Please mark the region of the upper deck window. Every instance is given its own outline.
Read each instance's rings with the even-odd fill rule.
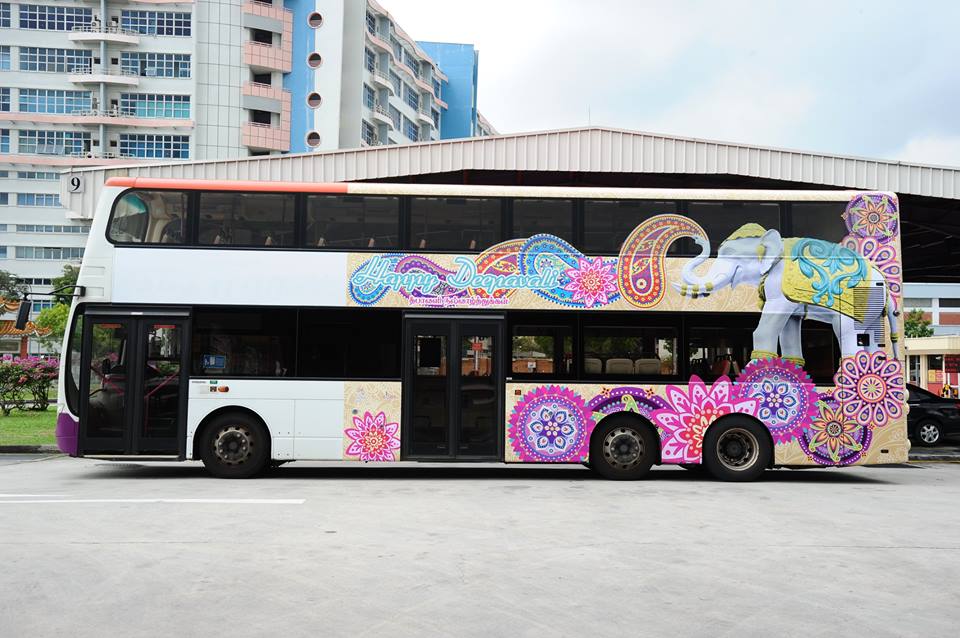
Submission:
[[[480,198],[413,197],[410,202],[411,230],[410,248],[415,250],[471,252],[488,248],[500,240],[501,215],[500,200]]]
[[[687,216],[697,222],[705,231],[710,242],[712,256],[716,256],[720,244],[737,229],[748,223],[758,224],[767,230],[781,228],[780,219],[780,204],[773,202],[740,202],[736,201],[714,202],[690,201],[688,205]],[[700,255],[700,250],[691,239],[679,243],[681,247],[681,254]]]
[[[643,221],[658,214],[674,214],[678,211],[676,202],[668,201],[628,200],[588,200],[584,202],[583,241],[582,251],[589,254],[617,254],[628,235]]]
[[[792,230],[792,236],[816,238],[832,242],[841,242],[847,231],[843,218],[846,202],[795,202],[791,204]]]
[[[156,244],[186,244],[188,225],[186,221],[188,197],[186,193],[173,191],[132,191],[124,194],[116,204],[109,225],[108,235],[110,240],[117,243]]]
[[[343,196],[311,195],[307,199],[305,246],[336,249],[355,248],[394,249],[399,247],[400,225],[400,201],[398,197],[388,196]]]
[[[203,245],[221,245],[255,247],[288,247],[294,244],[295,223],[294,219],[295,197],[289,194],[239,193],[224,193],[209,192],[200,194],[199,205],[199,243]]]
[[[552,234],[572,243],[574,239],[573,220],[573,201],[568,199],[524,199],[518,198],[513,200],[513,219],[512,238],[528,238],[534,235],[543,233]]]

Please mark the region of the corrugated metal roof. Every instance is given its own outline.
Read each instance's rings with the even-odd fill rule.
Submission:
[[[72,169],[62,174],[61,187],[63,204],[77,216],[90,217],[106,177],[120,176],[334,182],[392,178],[467,170],[495,170],[672,174],[723,174],[779,180],[813,185],[885,191],[960,200],[960,169],[738,144],[597,127],[582,128],[312,153],[222,160],[195,161]],[[83,194],[70,194],[67,186],[72,175],[83,179]]]

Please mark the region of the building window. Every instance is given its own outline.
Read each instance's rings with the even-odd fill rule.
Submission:
[[[0,112],[9,112],[11,109],[10,88],[0,88]]]
[[[119,151],[122,156],[148,158],[189,159],[189,136],[179,135],[135,134],[120,134],[119,139]]]
[[[0,246],[0,259],[5,259],[8,257],[7,252],[7,247],[5,246]]]
[[[349,248],[394,249],[399,247],[400,201],[398,197],[384,196],[344,196],[312,195],[307,197],[307,219],[305,233],[305,247],[342,249]]]
[[[146,35],[171,36],[191,36],[191,13],[130,10],[122,10],[121,15],[121,28]]]
[[[398,40],[392,35],[390,37],[390,43],[393,49],[394,57],[398,63],[402,63],[403,57],[403,50],[402,46]]]
[[[10,46],[4,45],[0,47],[0,70],[11,70],[11,50]]]
[[[31,29],[65,31],[72,31],[75,27],[90,25],[92,18],[91,8],[50,6],[42,5],[20,4],[20,29]]]
[[[191,77],[191,56],[187,54],[132,52],[121,52],[121,66],[124,72],[145,77],[187,78]]]
[[[363,89],[363,93],[364,103],[368,109],[374,109],[376,102],[376,94],[374,90],[369,85],[364,84]]]
[[[395,130],[400,130],[401,124],[401,114],[399,110],[390,104],[389,109],[389,115],[392,121]]]
[[[58,173],[54,172],[26,171],[17,171],[17,179],[28,180],[32,180],[55,181],[59,179]]]
[[[932,298],[905,298],[903,302],[903,306],[908,309],[921,309],[932,308]]]
[[[362,124],[362,140],[368,145],[374,145],[378,141],[376,131],[373,125],[363,119]]]
[[[82,259],[84,252],[84,248],[60,247],[47,247],[17,246],[15,253],[17,259],[26,259],[49,260],[61,261],[66,260],[78,260]]]
[[[68,234],[84,234],[89,233],[89,227],[80,225],[46,225],[24,224],[16,224],[16,232],[27,233],[45,233]]]
[[[89,152],[91,147],[91,134],[87,132],[39,130],[18,130],[19,153],[29,154],[52,155],[74,155]]]
[[[376,68],[376,56],[374,52],[368,48],[365,48],[365,61],[366,69],[371,72],[374,72]]]
[[[403,132],[405,136],[414,141],[419,141],[419,126],[403,115]]]
[[[87,50],[33,47],[20,47],[19,70],[24,71],[49,72],[63,73],[89,71],[92,67],[92,52]]]
[[[136,117],[153,118],[190,119],[190,95],[182,95],[151,94],[139,93],[122,93],[120,97],[120,107],[122,115],[131,115]]]
[[[437,98],[441,98],[441,84],[439,80],[433,78],[433,82],[432,80],[434,94]]]
[[[0,153],[10,153],[10,129],[0,129]]]
[[[61,205],[59,194],[51,193],[17,193],[17,205],[25,207],[60,207]]]
[[[277,194],[216,193],[201,193],[199,207],[199,243],[205,245],[251,246],[262,247],[287,247],[293,245],[295,224],[294,219],[295,199],[293,195]]]
[[[47,300],[36,300],[32,301],[32,312],[36,314],[40,312],[45,309],[52,308],[55,303],[51,298]]]
[[[10,3],[0,3],[0,28],[7,28],[11,26],[11,7]]]
[[[402,86],[402,82],[400,78],[397,74],[390,70],[389,75],[390,82],[393,86],[394,90],[394,94],[399,97],[401,94]]]
[[[408,106],[409,106],[415,111],[419,111],[419,95],[417,91],[413,89],[407,84],[403,84],[404,94],[404,100]]]
[[[19,108],[21,112],[55,114],[73,114],[92,110],[92,99],[90,91],[83,91],[48,89],[26,89],[22,88],[19,92]]]
[[[440,112],[435,109],[431,109],[431,116],[434,123],[435,128],[439,129],[440,125],[439,123],[440,119]]]
[[[0,205],[4,205],[4,206],[9,204],[9,194],[4,192],[5,193],[0,193]],[[2,230],[6,231],[6,225],[4,225],[4,229]]]
[[[377,33],[376,28],[376,16],[368,11],[366,14],[366,24],[368,32],[374,35],[378,34]]]

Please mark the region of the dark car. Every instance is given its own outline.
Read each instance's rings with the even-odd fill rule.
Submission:
[[[960,432],[960,400],[956,399],[942,398],[915,385],[907,384],[909,409],[908,422],[908,434],[911,440],[923,446],[931,446],[941,444],[945,435]]]

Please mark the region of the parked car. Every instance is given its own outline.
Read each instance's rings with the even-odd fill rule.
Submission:
[[[909,408],[908,425],[908,435],[914,442],[924,446],[933,446],[943,443],[944,435],[960,432],[960,402],[956,399],[942,398],[930,392],[912,384],[907,384]]]

